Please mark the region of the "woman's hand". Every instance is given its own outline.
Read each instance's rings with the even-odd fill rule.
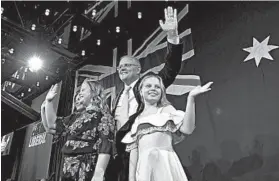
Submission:
[[[198,95],[202,94],[211,90],[210,86],[214,83],[212,82],[208,82],[208,83],[202,86],[198,86],[194,88],[194,89],[190,91],[189,96],[190,97],[194,98]]]
[[[51,102],[53,100],[57,93],[58,85],[59,84],[54,84],[56,85],[52,85],[49,91],[46,96],[46,101]]]

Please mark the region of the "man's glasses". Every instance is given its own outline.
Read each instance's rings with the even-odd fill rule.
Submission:
[[[123,68],[129,68],[133,66],[138,66],[140,65],[132,64],[121,64],[123,65],[119,65],[117,68],[118,71],[122,69]]]

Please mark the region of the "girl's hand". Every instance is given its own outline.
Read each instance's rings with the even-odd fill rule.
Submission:
[[[212,82],[208,82],[208,83],[202,86],[198,86],[193,89],[194,90],[190,91],[189,96],[193,97],[197,97],[195,96],[202,94],[211,90],[210,86],[214,83]]]

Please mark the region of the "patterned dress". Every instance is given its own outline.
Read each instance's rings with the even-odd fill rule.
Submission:
[[[91,110],[89,111],[85,111],[81,113],[75,113],[69,116],[65,117],[58,117],[56,122],[57,126],[57,131],[58,135],[62,134],[66,136],[66,141],[62,149],[63,157],[62,180],[65,181],[89,181],[92,179],[99,153],[112,154],[112,148],[114,137],[115,122],[110,114],[103,113],[100,111]]]

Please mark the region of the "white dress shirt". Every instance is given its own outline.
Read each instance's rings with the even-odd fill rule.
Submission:
[[[135,97],[133,90],[134,87],[138,80],[137,80],[128,86],[126,84],[123,92],[128,88],[126,87],[131,87],[131,89],[129,91],[129,113],[128,115],[130,116],[137,112],[136,111],[138,106],[138,104]],[[119,108],[120,107],[121,107],[123,99],[123,94],[122,94],[119,99],[118,103],[116,107],[115,114],[115,118],[117,121],[117,129],[119,130],[128,120],[122,116],[121,112]]]

